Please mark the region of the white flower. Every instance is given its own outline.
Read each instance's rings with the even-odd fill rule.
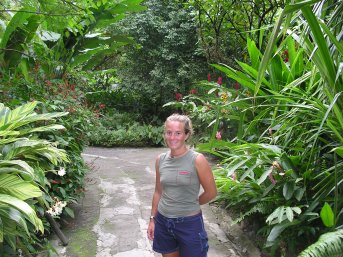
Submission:
[[[67,204],[65,201],[61,201],[57,200],[53,206],[47,210],[47,214],[48,213],[53,217],[57,217],[62,213],[63,209]]]
[[[60,176],[64,176],[66,173],[65,169],[64,169],[62,166],[58,172],[59,177]]]

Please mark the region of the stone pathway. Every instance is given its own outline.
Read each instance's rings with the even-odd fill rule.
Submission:
[[[56,248],[60,257],[149,257],[162,256],[152,251],[151,242],[147,239],[146,234],[151,207],[151,198],[153,193],[155,176],[154,165],[156,155],[167,150],[163,148],[103,148],[91,147],[86,149],[83,155],[84,160],[93,168],[86,176],[86,186],[85,197],[73,206],[76,218],[62,223],[63,232],[69,241],[67,246],[60,245],[60,241],[55,235],[51,242]],[[202,208],[204,215],[205,225],[208,233],[210,249],[207,257],[231,257],[242,256],[259,257],[260,253],[244,234],[238,226],[230,227],[230,219],[223,210],[205,204]],[[234,234],[230,233],[231,228]]]

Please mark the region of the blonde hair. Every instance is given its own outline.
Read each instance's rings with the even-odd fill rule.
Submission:
[[[170,115],[166,120],[164,124],[164,128],[166,128],[166,125],[168,121],[177,121],[183,124],[184,124],[184,129],[185,134],[189,134],[188,140],[192,134],[193,136],[193,130],[192,123],[190,119],[187,115],[182,115],[177,113],[173,113],[175,114]]]

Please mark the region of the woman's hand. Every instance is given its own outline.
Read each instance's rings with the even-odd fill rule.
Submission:
[[[155,223],[154,219],[151,219],[148,226],[147,235],[149,240],[153,240],[154,239],[154,235]]]

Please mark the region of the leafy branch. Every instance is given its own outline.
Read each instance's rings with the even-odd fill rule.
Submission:
[[[84,14],[78,13],[69,13],[57,14],[42,12],[33,11],[23,10],[6,9],[2,9],[4,10],[0,10],[0,12],[11,12],[24,13],[28,13],[40,15],[51,16],[73,16],[78,15],[80,16]]]

